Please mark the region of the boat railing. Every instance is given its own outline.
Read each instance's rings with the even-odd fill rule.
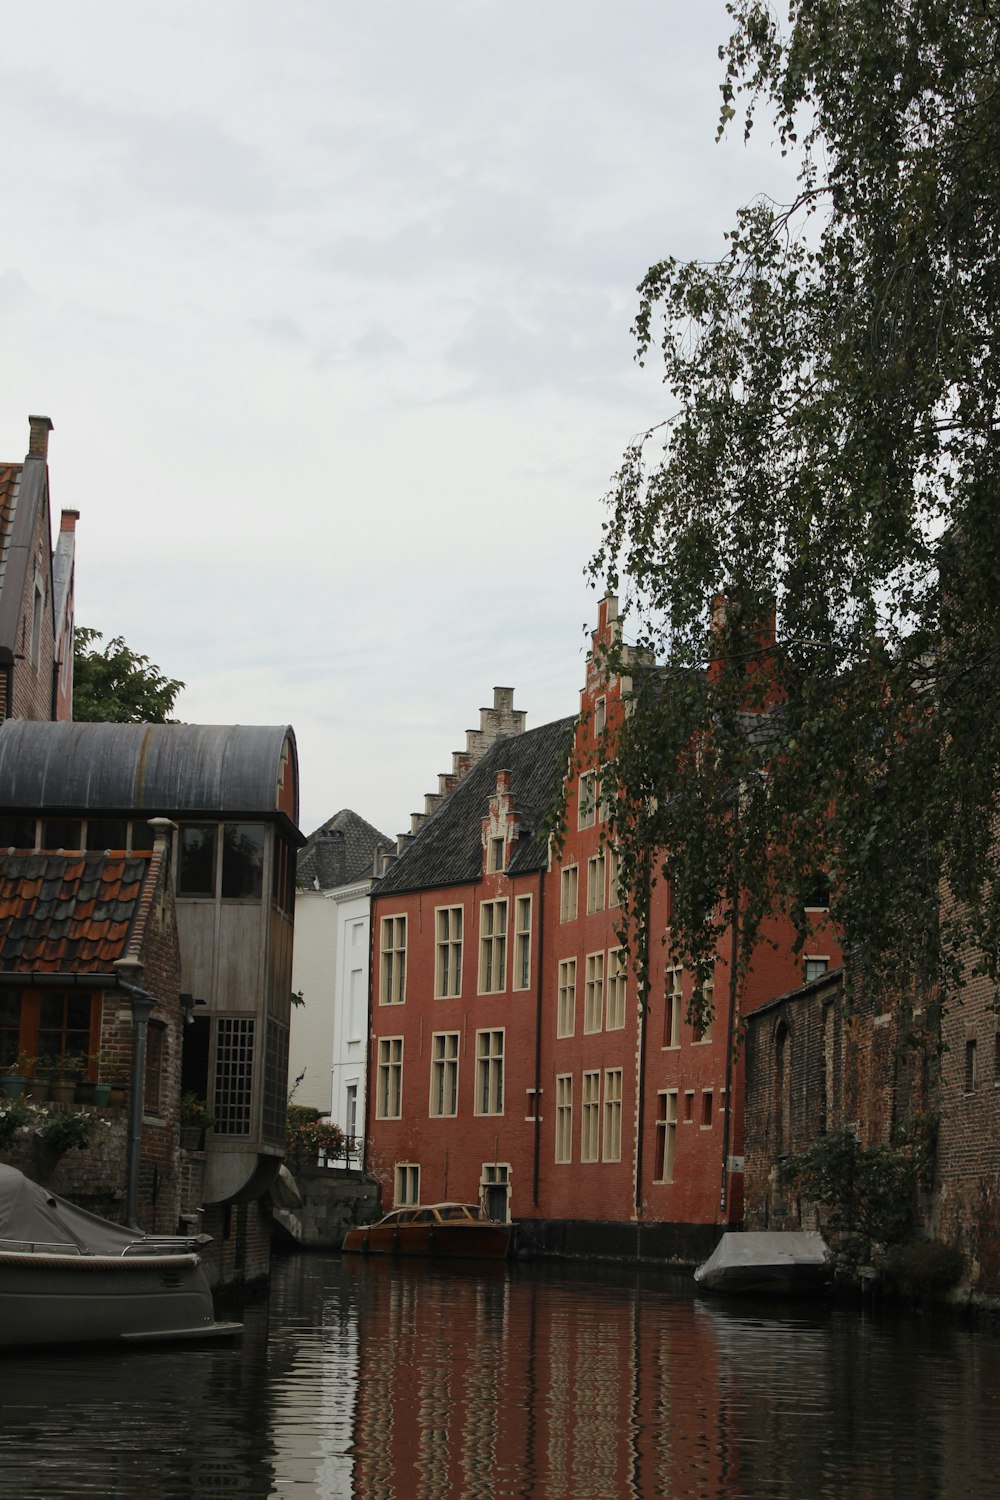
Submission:
[[[0,1237],[0,1252],[18,1254],[49,1254],[82,1256],[85,1252],[76,1242],[51,1242],[19,1240]]]

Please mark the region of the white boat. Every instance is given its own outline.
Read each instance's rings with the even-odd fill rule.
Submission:
[[[830,1253],[819,1231],[751,1231],[724,1233],[712,1256],[695,1270],[694,1277],[700,1289],[731,1294],[754,1293],[784,1294],[821,1289],[831,1278],[832,1268]]]
[[[197,1251],[208,1239],[139,1234],[84,1211],[30,1180],[15,1168],[0,1163],[0,1348],[67,1344],[202,1339],[234,1336],[242,1331],[242,1324],[215,1322],[211,1293]]]

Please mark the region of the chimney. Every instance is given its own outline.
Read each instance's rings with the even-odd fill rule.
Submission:
[[[46,416],[29,415],[29,443],[28,458],[36,458],[47,459],[48,435],[53,428],[52,420]]]
[[[74,533],[76,528],[76,523],[80,515],[80,511],[73,509],[63,509],[61,513],[60,530],[61,533],[65,532]]]

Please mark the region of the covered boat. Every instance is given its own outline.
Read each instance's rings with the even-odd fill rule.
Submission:
[[[151,1237],[106,1221],[56,1196],[12,1167],[0,1163],[0,1347],[218,1337],[239,1334],[241,1324],[215,1322],[211,1293],[197,1253],[208,1237]]]
[[[513,1226],[486,1218],[477,1204],[441,1203],[427,1206],[396,1209],[376,1223],[349,1230],[341,1248],[346,1252],[369,1254],[394,1254],[409,1256],[505,1258],[509,1250]]]
[[[832,1270],[830,1252],[818,1231],[725,1232],[712,1256],[696,1269],[694,1276],[700,1289],[731,1294],[752,1293],[782,1294],[821,1289],[831,1278]]]

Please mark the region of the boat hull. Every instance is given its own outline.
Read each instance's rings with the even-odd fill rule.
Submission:
[[[732,1295],[746,1294],[780,1296],[821,1292],[832,1276],[830,1254],[821,1236],[815,1231],[784,1232],[764,1231],[760,1232],[726,1232],[713,1255],[695,1271],[694,1278],[700,1290]]]
[[[215,1323],[211,1293],[196,1253],[124,1257],[0,1252],[0,1347],[5,1348],[232,1336],[241,1331],[241,1325]]]
[[[374,1225],[349,1231],[341,1248],[348,1253],[394,1255],[415,1257],[504,1259],[509,1252],[510,1230],[508,1225],[484,1223],[428,1226],[416,1225],[393,1228]]]

